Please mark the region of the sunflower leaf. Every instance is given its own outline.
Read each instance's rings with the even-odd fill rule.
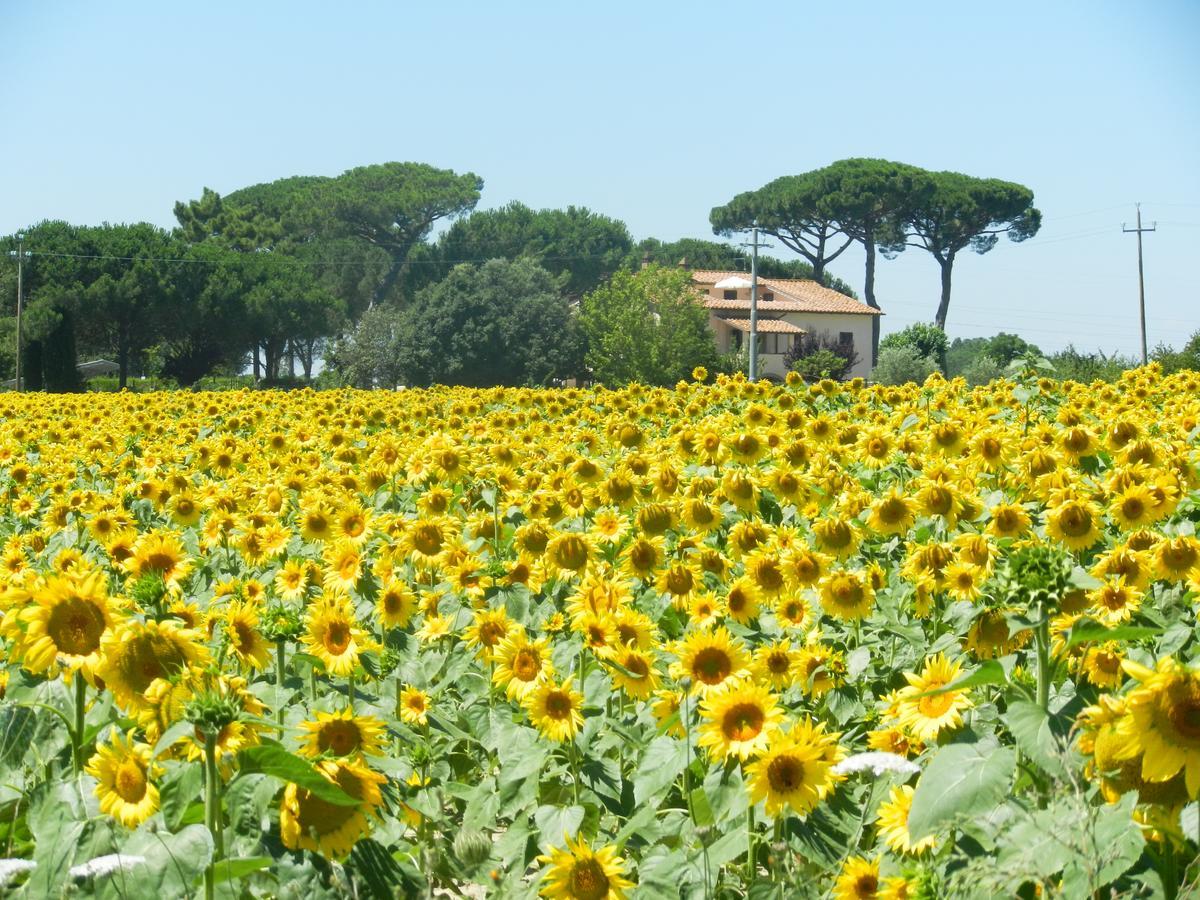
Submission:
[[[1109,628],[1093,620],[1083,618],[1074,623],[1067,637],[1066,647],[1073,647],[1083,643],[1135,640],[1159,635],[1165,630],[1159,627],[1126,625]]]
[[[285,782],[293,783],[325,801],[340,806],[355,806],[360,802],[323,776],[309,761],[289,752],[277,744],[265,743],[239,752],[239,774],[259,773],[273,776]]]
[[[989,737],[976,743],[954,743],[940,748],[930,761],[917,784],[907,824],[912,838],[918,840],[931,834],[958,817],[980,814],[995,806],[1003,797],[1012,780],[1017,755],[1013,749],[1000,746],[997,740]]]

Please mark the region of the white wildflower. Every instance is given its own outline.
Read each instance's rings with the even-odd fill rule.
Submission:
[[[0,860],[0,887],[6,886],[9,882],[21,873],[33,870],[37,866],[36,862],[29,860],[16,858],[16,859],[5,858]]]
[[[104,876],[119,871],[126,871],[146,862],[145,857],[134,855],[110,854],[95,858],[85,863],[73,867],[69,870],[69,874],[72,878],[79,879]]]
[[[918,765],[900,755],[882,751],[874,751],[856,754],[848,757],[833,767],[833,771],[840,775],[846,775],[869,771],[877,777],[885,773],[895,773],[908,776],[918,773],[921,769]]]

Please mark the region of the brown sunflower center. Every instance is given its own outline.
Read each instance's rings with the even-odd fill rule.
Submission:
[[[724,715],[722,721],[722,732],[728,740],[741,742],[751,740],[761,733],[765,720],[765,713],[757,703],[739,703],[730,708]]]
[[[506,630],[504,626],[495,622],[484,622],[479,629],[479,640],[482,645],[489,647],[495,646],[506,634]]]
[[[1091,516],[1086,509],[1080,506],[1073,504],[1065,508],[1059,520],[1060,527],[1065,534],[1072,537],[1080,537],[1088,533],[1092,524]]]
[[[545,700],[545,711],[547,717],[556,720],[565,720],[571,717],[572,707],[571,697],[564,691],[556,690],[549,692]]]
[[[781,793],[787,793],[795,790],[803,784],[805,771],[803,761],[792,756],[780,755],[771,760],[767,768],[768,783],[773,791]]]
[[[412,539],[413,547],[421,554],[427,556],[434,556],[441,550],[443,539],[441,531],[436,525],[426,524],[415,529]]]
[[[346,652],[349,646],[351,635],[348,623],[341,621],[334,621],[328,625],[323,643],[326,648],[331,654],[340,656]]]
[[[540,661],[534,652],[523,648],[515,657],[511,667],[515,677],[523,681],[533,681],[537,676],[540,670]]]
[[[60,653],[76,656],[85,656],[96,651],[105,628],[103,616],[100,609],[92,603],[80,598],[74,597],[65,602],[58,604],[50,613],[46,630]]]
[[[588,551],[586,543],[576,535],[567,535],[558,545],[555,551],[555,562],[561,567],[573,571],[577,571],[586,565],[588,557]]]
[[[697,653],[693,661],[692,670],[696,678],[708,685],[718,684],[725,680],[732,670],[732,662],[729,656],[723,649],[716,647],[709,647],[701,650]]]
[[[1200,687],[1195,687],[1182,697],[1172,698],[1168,708],[1167,716],[1176,733],[1187,743],[1193,747],[1200,748]]]
[[[137,803],[141,801],[147,792],[147,779],[144,771],[137,761],[129,759],[120,763],[117,767],[114,774],[114,787],[119,796],[125,801],[131,803]]]
[[[358,728],[354,723],[344,720],[332,720],[323,724],[318,734],[318,745],[322,752],[328,751],[340,756],[344,756],[358,749],[361,743],[361,734]]]
[[[787,653],[780,651],[774,651],[768,655],[766,662],[767,669],[773,674],[778,675],[782,675],[787,673],[790,667],[790,659]]]
[[[146,556],[144,569],[156,571],[166,574],[172,572],[177,564],[177,560],[172,554],[165,552],[152,552]]]
[[[600,900],[608,895],[610,886],[609,879],[601,864],[595,858],[589,858],[576,861],[572,867],[569,882],[569,888],[570,896],[582,900]]]
[[[669,572],[666,579],[666,586],[669,593],[677,596],[681,596],[685,595],[691,591],[694,585],[694,579],[691,572],[686,567],[674,567]]]

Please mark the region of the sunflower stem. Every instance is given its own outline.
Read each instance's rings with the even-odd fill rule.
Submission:
[[[286,659],[286,644],[284,640],[277,640],[276,645],[276,685],[277,689],[276,696],[277,710],[276,714],[281,734],[283,730],[284,716],[284,709],[280,699],[284,683]]]
[[[350,708],[352,711],[355,700],[355,676],[352,674],[348,676],[348,702]]]
[[[1039,707],[1048,714],[1048,706],[1050,682],[1049,639],[1049,623],[1046,611],[1039,603],[1037,624],[1034,632],[1036,647],[1036,656],[1037,702]]]
[[[579,806],[579,788],[580,772],[577,752],[577,746],[575,740],[571,739],[568,743],[572,776],[573,798],[574,805]]]
[[[223,838],[220,820],[220,800],[218,790],[218,776],[216,760],[216,735],[205,734],[204,749],[205,795],[205,821],[212,837],[214,847],[213,858],[205,872],[205,892],[206,900],[212,900],[215,892],[215,865],[223,857]]]
[[[756,873],[755,846],[754,803],[748,803],[746,814],[747,844],[746,879],[748,888],[754,879]]]
[[[75,672],[74,718],[73,737],[74,760],[76,772],[81,772],[83,767],[83,750],[87,683],[81,672]]]

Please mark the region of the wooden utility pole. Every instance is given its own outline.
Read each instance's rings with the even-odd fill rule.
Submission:
[[[1139,289],[1139,300],[1141,339],[1141,348],[1142,364],[1146,365],[1148,361],[1144,285],[1142,234],[1146,232],[1152,232],[1156,230],[1156,222],[1151,226],[1147,228],[1142,227],[1140,211],[1140,203],[1136,203],[1137,215],[1137,227],[1132,229],[1122,226],[1123,232],[1137,234]]]

